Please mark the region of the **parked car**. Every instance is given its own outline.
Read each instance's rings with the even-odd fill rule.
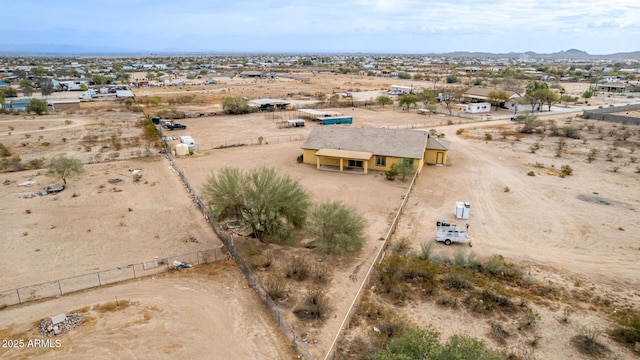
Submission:
[[[522,120],[522,119],[520,115],[515,115],[511,116],[510,120],[513,121],[517,121]]]
[[[188,127],[184,124],[180,123],[170,123],[166,125],[166,127],[167,129],[172,130],[178,129],[183,130],[187,128]]]

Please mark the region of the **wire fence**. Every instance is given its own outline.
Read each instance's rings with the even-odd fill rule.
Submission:
[[[300,359],[314,360],[307,348],[299,338],[295,331],[287,321],[285,316],[279,310],[277,306],[262,287],[255,276],[251,268],[241,256],[236,251],[232,235],[226,233],[216,226],[210,221],[214,231],[223,242],[228,255],[232,257],[240,268],[251,287],[258,296],[285,335],[295,344]],[[210,220],[208,209],[197,193],[190,184],[188,180],[172,156],[170,151],[166,151],[165,153],[170,162],[172,167],[180,177],[191,196],[200,209],[205,219]]]
[[[339,329],[325,357],[324,358],[325,360],[334,359],[339,346],[341,337],[344,335],[343,331],[347,329],[350,322],[357,309],[357,305],[360,301],[364,293],[365,289],[369,288],[374,284],[370,284],[371,276],[373,272],[375,265],[380,263],[384,258],[385,254],[385,250],[392,236],[395,232],[400,216],[403,210],[406,205],[418,175],[416,171],[414,175],[401,204],[393,219],[382,244],[367,271],[353,300],[342,321]]]
[[[261,137],[250,139],[230,139],[204,144],[196,144],[196,151],[202,151],[220,149],[244,146],[286,142],[300,141],[304,139],[304,134],[289,134],[287,135],[282,135],[267,137]]]
[[[0,308],[4,307],[47,298],[61,296],[78,291],[162,273],[175,268],[174,261],[178,261],[184,264],[199,265],[218,261],[229,257],[220,249],[208,249],[191,253],[176,255],[164,258],[155,258],[149,261],[124,266],[46,282],[21,287],[8,290],[0,291]]]

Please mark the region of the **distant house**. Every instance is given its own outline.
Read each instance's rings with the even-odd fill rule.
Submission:
[[[259,78],[263,76],[263,73],[259,71],[242,71],[240,74],[241,77],[246,78]]]
[[[471,113],[483,113],[490,112],[491,110],[491,104],[488,102],[479,102],[475,103],[470,103],[466,105],[466,112]]]
[[[15,99],[17,100],[12,100],[8,105],[7,109],[14,111],[26,111],[31,99]],[[44,100],[45,102],[48,100]]]
[[[285,100],[277,99],[257,99],[251,101],[250,104],[251,105],[258,108],[261,111],[265,111],[282,110],[286,109],[290,102]]]
[[[462,96],[462,101],[466,103],[473,103],[488,102],[489,94],[493,91],[499,90],[499,89],[477,86],[475,86],[466,91]],[[507,94],[511,97],[517,93],[507,91]]]
[[[618,81],[614,81],[616,82],[609,82],[601,83],[597,84],[598,88],[600,91],[609,92],[623,92],[628,90],[632,85]]]
[[[446,164],[448,152],[448,143],[430,136],[429,132],[425,131],[402,130],[379,128],[360,128],[315,126],[303,144],[303,162],[315,165],[317,169],[366,174],[371,170],[386,171],[390,169],[392,165],[405,161],[412,161],[419,174],[425,163],[430,164]]]
[[[513,110],[515,112],[525,112],[540,111],[541,109],[540,105],[536,104],[534,108],[530,101],[523,97],[518,94],[514,94],[510,100],[505,103],[504,107],[509,110]]]

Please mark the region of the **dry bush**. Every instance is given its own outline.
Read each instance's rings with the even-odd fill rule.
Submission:
[[[331,272],[330,267],[322,263],[315,263],[311,268],[311,279],[315,282],[319,284],[326,284],[330,282],[331,278]]]
[[[474,287],[464,274],[457,272],[453,272],[448,274],[443,277],[442,282],[446,287],[452,290],[458,290],[471,289]]]
[[[498,344],[503,345],[507,344],[507,338],[511,336],[511,334],[505,330],[501,323],[493,322],[490,325],[490,330],[489,337],[490,337],[495,340]]]
[[[281,275],[271,274],[263,283],[265,290],[270,298],[275,301],[279,299],[285,298],[287,296],[286,285],[286,281]]]
[[[571,342],[574,346],[580,353],[592,356],[602,356],[609,352],[609,349],[603,344],[599,341],[600,333],[597,329],[589,328],[582,328],[578,334],[571,338]]]
[[[308,291],[306,296],[300,306],[294,310],[294,314],[299,318],[303,320],[324,320],[330,309],[329,304],[329,300],[324,291],[317,289],[313,289]]]
[[[311,274],[311,268],[306,258],[302,256],[294,256],[285,266],[285,277],[293,279],[299,281],[303,281],[307,279]]]
[[[129,300],[116,300],[118,301],[113,301],[102,304],[94,305],[91,310],[101,313],[108,312],[113,312],[123,310],[129,307],[136,304],[136,303]]]
[[[472,293],[465,298],[463,302],[466,307],[472,312],[480,314],[490,314],[497,311],[508,312],[515,312],[517,309],[514,303],[507,297],[500,295],[493,291],[485,289],[479,293]]]

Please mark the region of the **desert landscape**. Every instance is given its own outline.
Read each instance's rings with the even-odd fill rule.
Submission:
[[[0,172],[0,223],[2,227],[0,291],[172,256],[222,247],[222,243],[189,194],[165,154],[145,139],[138,122],[167,108],[203,116],[180,119],[187,130],[161,131],[169,150],[175,150],[180,135],[192,135],[197,147],[191,156],[176,156],[174,161],[197,192],[201,190],[211,175],[228,166],[247,171],[260,166],[270,166],[298,181],[314,201],[339,200],[355,208],[367,221],[365,247],[353,257],[323,255],[306,236],[294,246],[261,243],[242,232],[234,231],[238,255],[248,262],[268,293],[274,287],[273,278],[282,278],[282,294],[272,299],[304,345],[294,348],[231,259],[13,306],[2,306],[0,317],[3,339],[40,338],[34,324],[59,313],[83,313],[85,323],[61,337],[61,347],[42,349],[0,349],[3,358],[82,358],[90,348],[99,357],[197,357],[273,359],[298,357],[356,359],[373,357],[371,351],[393,337],[380,331],[380,318],[437,330],[444,341],[458,334],[480,339],[507,358],[526,359],[588,359],[594,356],[571,346],[573,337],[586,334],[607,350],[595,356],[620,359],[637,356],[632,344],[619,344],[610,334],[616,315],[640,307],[640,252],[638,214],[640,207],[638,148],[640,125],[581,119],[583,109],[624,105],[633,102],[625,96],[597,94],[586,104],[554,104],[552,111],[537,112],[543,131],[523,135],[521,121],[510,121],[512,112],[502,108],[482,116],[460,117],[441,112],[424,115],[396,104],[381,106],[374,101],[399,80],[360,75],[298,73],[309,82],[283,77],[272,79],[217,78],[214,85],[187,80],[184,86],[133,88],[139,108],[133,110],[122,102],[82,101],[80,110],[58,111],[41,116],[30,114],[0,114],[0,141],[25,163],[62,154],[81,159],[85,173],[69,179],[66,189],[58,194],[29,197],[57,181],[45,175],[45,168]],[[303,140],[318,123],[308,120],[303,128],[278,128],[275,122],[300,117],[296,110],[307,106],[354,117],[350,126],[426,130],[450,144],[446,166],[425,166],[408,193],[411,180],[387,181],[382,171],[361,175],[322,171],[297,161]],[[379,275],[388,263],[375,261],[383,251],[385,262],[397,255],[408,260],[425,253],[425,244],[430,244],[429,255],[439,267],[432,284],[445,284],[460,258],[466,270],[476,261],[485,265],[498,254],[505,268],[517,270],[517,275],[467,273],[466,292],[488,290],[509,298],[515,310],[482,312],[465,302],[468,293],[445,288],[421,295],[415,286],[400,298],[385,290]],[[292,111],[224,115],[221,103],[228,96],[286,99]],[[433,236],[436,220],[468,225],[473,245],[435,243]],[[309,291],[320,288],[329,305],[321,320],[305,318],[299,311]],[[313,274],[305,280],[284,275],[295,259],[302,259]],[[337,94],[347,91],[353,95],[334,104],[320,103],[313,94]],[[469,220],[456,220],[453,211],[457,200],[471,203]],[[561,82],[568,95],[581,96],[590,83]],[[582,135],[576,139],[550,134],[552,128],[573,127]],[[407,201],[393,232],[389,228],[405,197]],[[433,81],[411,81],[415,86],[436,87]]]

